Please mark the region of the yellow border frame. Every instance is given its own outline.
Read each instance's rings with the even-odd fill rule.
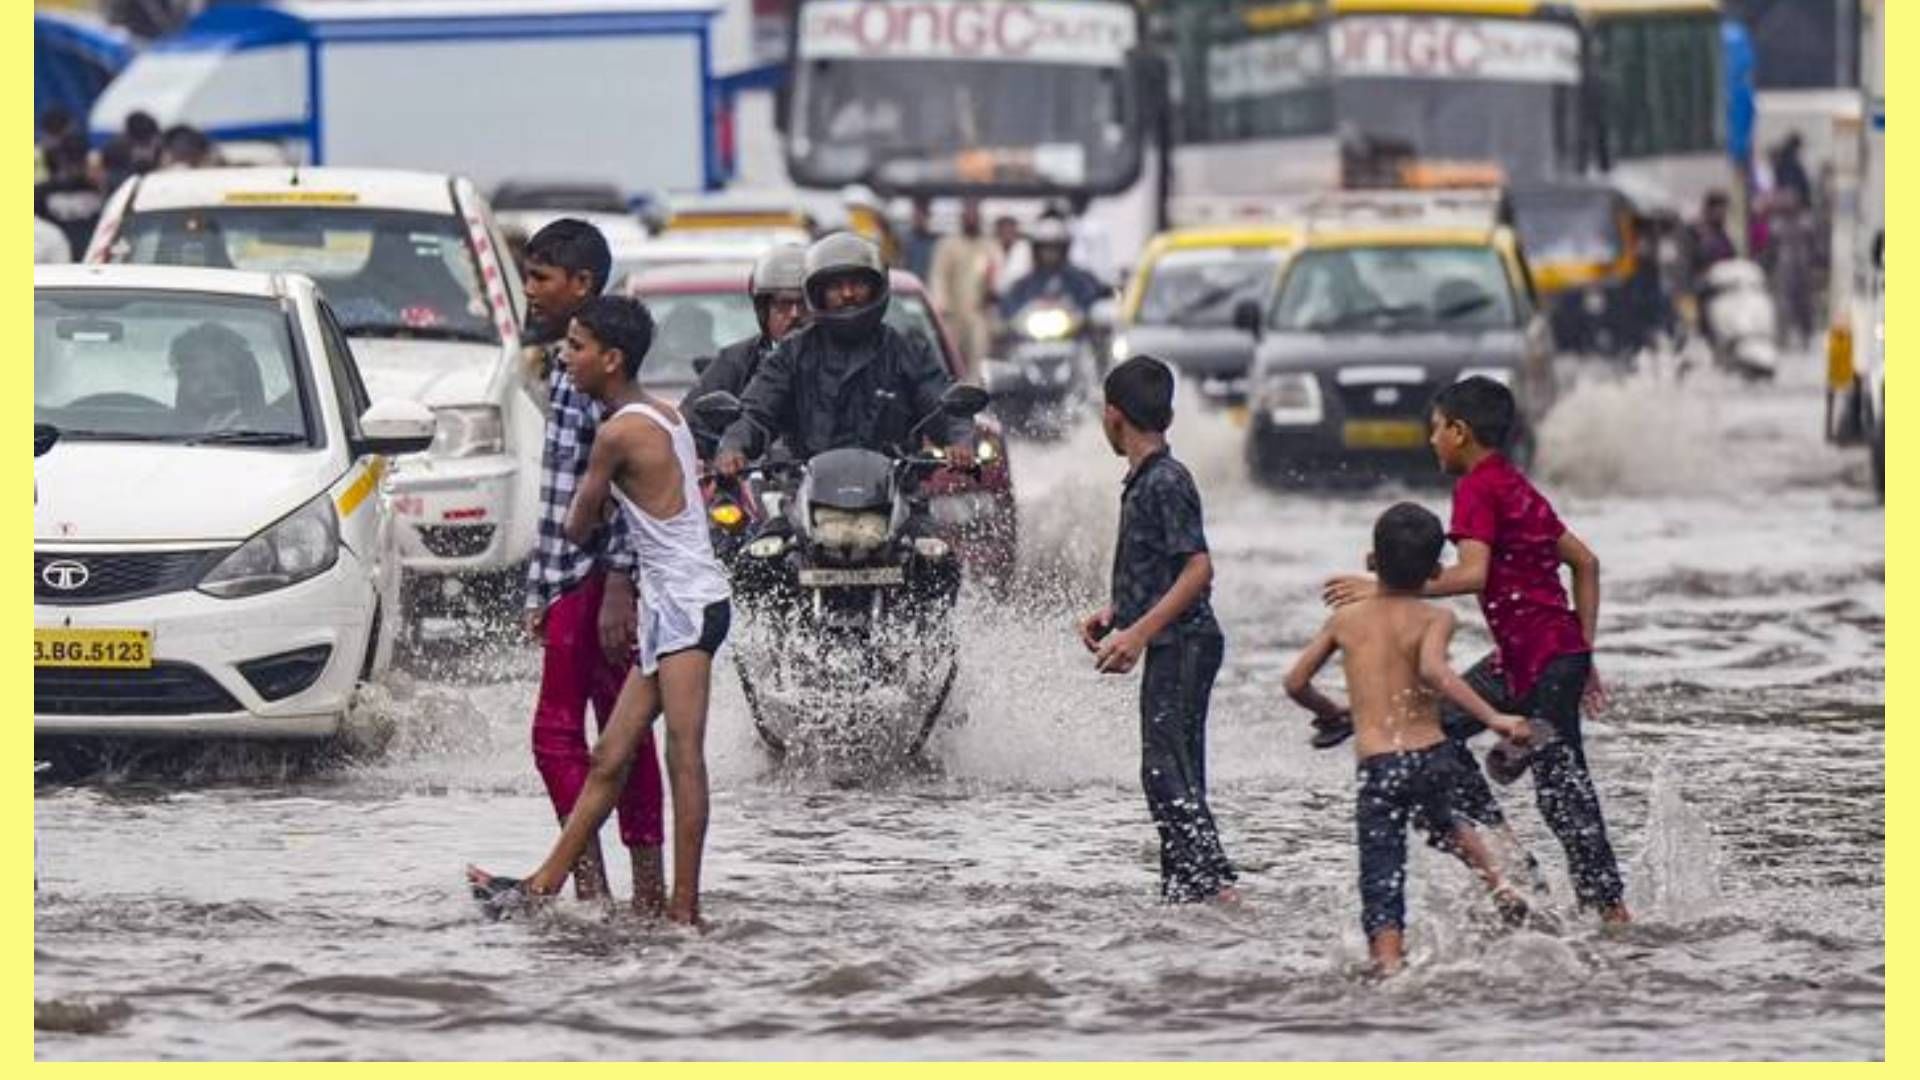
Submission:
[[[11,883],[0,892],[10,942],[5,1016],[12,1017],[4,1060],[47,1075],[288,1076],[310,1076],[330,1066],[303,1064],[67,1065],[33,1061],[33,912],[30,880],[33,824],[32,788],[22,784],[7,812],[4,833]],[[1894,632],[1914,595],[1915,576],[1895,554],[1909,551],[1901,541],[1916,539],[1917,504],[1903,493],[1907,468],[1920,467],[1920,427],[1895,426],[1889,433],[1890,468],[1887,581],[1889,658],[1887,688],[1890,715],[1916,702],[1915,685],[1893,657],[1905,640]],[[14,769],[32,745],[30,680],[25,659],[31,598],[25,574],[0,575],[0,588],[15,616],[0,624],[0,655],[18,658],[4,670],[9,721],[2,728]],[[31,349],[27,300],[31,278],[29,224],[24,213],[0,217],[0,249],[12,254],[4,265],[15,284],[0,291],[0,324],[16,344],[7,354],[17,359]],[[1273,1065],[1034,1065],[993,1065],[1000,1075],[1166,1080],[1169,1073],[1244,1078],[1277,1075]],[[23,17],[3,39],[18,94],[7,144],[18,148],[20,168],[5,179],[17,207],[27,200],[32,183],[25,152],[33,137],[27,90],[32,64],[28,23]],[[4,529],[6,556],[0,565],[25,566],[31,543],[32,474],[26,453],[0,454],[0,505],[15,524]],[[1891,827],[1896,810],[1905,807],[1892,780],[1909,743],[1898,724],[1887,724],[1888,779],[1887,911],[1908,878],[1903,829]],[[977,1073],[977,1065],[797,1064],[777,1067],[781,1074],[827,1078],[921,1076],[957,1079]],[[0,410],[16,419],[0,423],[22,451],[30,418],[30,366],[16,361],[0,371]],[[1887,928],[1888,1007],[1887,1060],[1902,1060],[1911,1037],[1897,1021],[1904,998],[1895,991],[1900,952],[1912,938],[1895,920]],[[1602,1063],[1555,1067],[1557,1075],[1614,1076],[1631,1067],[1636,1075],[1744,1076],[1751,1067],[1725,1064],[1626,1066]],[[452,1076],[527,1076],[528,1065],[361,1065],[354,1071]],[[1492,1077],[1538,1078],[1540,1065],[1425,1065],[1421,1075],[1476,1080]],[[1920,295],[1920,260],[1910,245],[1894,244],[1892,263],[1916,268],[1890,274],[1890,314],[1904,310],[1897,295]],[[1888,53],[1901,56],[1904,43],[1920,47],[1920,17],[1908,25],[1916,0],[1888,4]],[[1291,1075],[1405,1076],[1407,1066],[1355,1065],[1289,1067]],[[669,1065],[649,1068],[649,1075],[761,1075],[765,1067],[746,1065]],[[1888,142],[1889,177],[1920,174],[1906,167],[1911,156]],[[1862,1065],[1796,1065],[1794,1075],[1856,1073]],[[1888,98],[1902,99],[1906,85],[1899,65],[1888,66]],[[1887,213],[1892,233],[1904,234],[1902,205],[1890,198]],[[586,1065],[575,1070],[609,1077],[631,1065]],[[1902,340],[1907,323],[1895,315],[1889,339]],[[1888,192],[1902,189],[1890,179]]]

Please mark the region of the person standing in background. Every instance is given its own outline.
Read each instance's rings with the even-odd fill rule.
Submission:
[[[963,203],[960,232],[941,238],[934,249],[928,288],[942,319],[953,333],[969,373],[976,371],[990,349],[991,327],[988,309],[999,261],[996,244],[982,233],[981,209],[977,199]]]

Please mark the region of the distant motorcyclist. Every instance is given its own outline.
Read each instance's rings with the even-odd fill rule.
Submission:
[[[911,451],[909,436],[924,417],[933,416],[920,434],[945,444],[948,463],[966,469],[973,463],[971,420],[938,414],[941,398],[954,381],[926,341],[903,335],[884,323],[890,292],[886,266],[875,244],[845,231],[816,241],[806,252],[804,288],[811,324],[790,336],[760,364],[742,399],[745,414],[724,433],[713,466],[724,476],[736,476],[775,439],[783,439],[795,456],[803,460],[830,449],[855,446],[884,453],[898,446]]]
[[[1060,296],[1070,301],[1084,313],[1109,292],[1106,285],[1090,272],[1071,263],[1067,255],[1073,238],[1065,222],[1057,218],[1040,218],[1031,228],[1028,238],[1032,253],[1033,270],[1009,287],[1001,297],[1000,314],[1003,319],[1011,319],[1028,304],[1041,297]]]
[[[759,333],[724,346],[701,373],[695,387],[683,398],[683,408],[710,392],[723,391],[737,396],[742,396],[762,362],[785,338],[805,324],[807,316],[804,286],[806,248],[799,243],[776,245],[757,260],[749,274],[748,289],[759,327]]]

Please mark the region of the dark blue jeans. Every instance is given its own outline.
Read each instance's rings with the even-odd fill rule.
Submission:
[[[1455,826],[1450,797],[1459,784],[1455,744],[1447,740],[1423,749],[1372,755],[1358,762],[1359,788],[1355,804],[1363,930],[1370,937],[1385,929],[1404,929],[1406,838],[1409,823],[1427,832],[1432,846],[1451,852],[1456,846],[1451,838]]]
[[[1172,643],[1150,647],[1145,657],[1141,696],[1142,748],[1142,785],[1160,838],[1162,899],[1173,903],[1206,900],[1237,879],[1224,852],[1206,799],[1205,734],[1211,690],[1223,658],[1224,640],[1216,634],[1195,634],[1175,631]]]
[[[1620,902],[1624,889],[1584,755],[1580,713],[1581,698],[1593,667],[1590,654],[1570,654],[1553,659],[1524,699],[1513,701],[1501,676],[1494,673],[1494,656],[1483,658],[1463,678],[1497,710],[1545,720],[1554,727],[1558,739],[1533,754],[1531,766],[1540,813],[1565,849],[1576,897],[1583,906],[1605,906]],[[1443,724],[1461,761],[1468,767],[1458,771],[1459,782],[1452,799],[1455,811],[1479,823],[1493,825],[1503,820],[1493,794],[1464,741],[1485,728],[1449,703],[1443,712]]]

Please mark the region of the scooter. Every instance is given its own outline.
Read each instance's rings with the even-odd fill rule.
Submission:
[[[1774,379],[1779,363],[1776,310],[1763,270],[1756,264],[1743,258],[1719,261],[1707,271],[1702,292],[1701,315],[1706,335],[1711,344],[1716,366],[1754,382]]]
[[[844,448],[823,452],[804,462],[763,461],[748,469],[741,485],[764,515],[744,537],[729,565],[736,601],[745,618],[732,655],[759,738],[777,754],[872,767],[914,758],[930,738],[958,673],[952,613],[962,579],[961,561],[946,542],[933,535],[915,493],[921,481],[948,464],[938,456]],[[950,387],[937,410],[916,424],[908,443],[939,416],[970,418],[985,408],[990,396],[977,386]],[[722,430],[741,409],[733,396],[717,391],[693,403],[692,409],[704,425]]]

